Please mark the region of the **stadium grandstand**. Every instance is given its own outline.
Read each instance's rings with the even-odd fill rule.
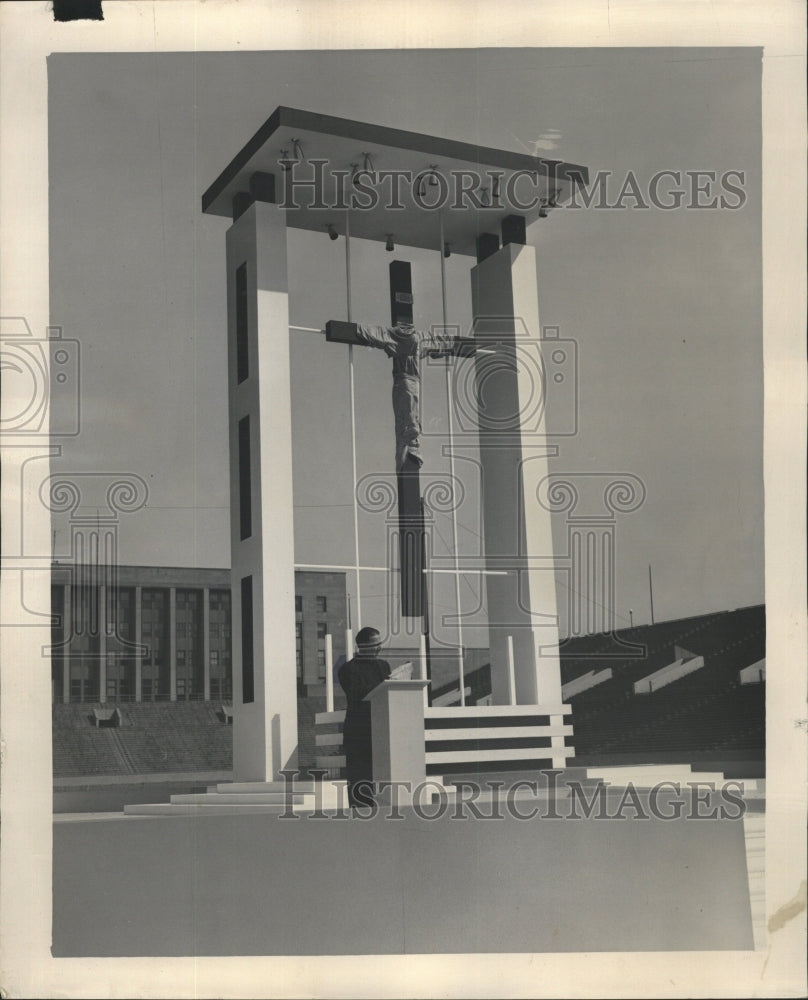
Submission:
[[[71,593],[75,634],[67,644],[60,622],[66,596],[55,589],[53,736],[53,770],[56,790],[120,781],[228,779],[232,768],[232,733],[230,636],[224,571],[182,571],[175,582],[166,569],[151,572],[142,567],[121,572],[117,597],[100,595],[107,608],[130,608],[131,626],[121,618],[118,639],[146,642],[144,624],[158,643],[136,667],[121,649],[110,654],[111,640],[106,643],[107,698],[100,700],[99,652],[85,649],[89,640],[75,626],[78,596]],[[726,772],[762,777],[765,769],[765,607],[761,605],[604,633],[566,638],[560,648],[564,700],[571,705],[576,755],[569,763],[584,766],[642,762],[716,764]],[[344,628],[344,590],[333,574],[300,574],[296,604],[299,636],[311,634],[312,642],[298,645],[298,710],[299,766],[305,774],[328,754],[339,756],[340,747],[316,748],[315,717],[326,709],[321,633]],[[466,705],[490,702],[491,684],[486,649],[465,650]],[[433,705],[459,704],[455,659],[434,655],[431,662]],[[415,657],[417,650],[401,649],[387,655],[393,665]],[[164,607],[165,636],[156,610]],[[335,709],[344,707],[336,684]],[[144,683],[151,663],[155,683]],[[109,679],[116,669],[121,674],[116,687]]]

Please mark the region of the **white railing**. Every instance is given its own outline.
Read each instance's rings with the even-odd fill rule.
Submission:
[[[425,759],[427,765],[491,763],[522,761],[529,767],[539,761],[549,761],[554,768],[565,768],[568,758],[575,756],[574,747],[564,745],[573,734],[573,726],[564,720],[572,714],[569,704],[549,705],[516,705],[515,683],[512,639],[507,637],[509,705],[476,704],[450,704],[460,700],[459,689],[448,692],[428,708],[425,695],[424,720]],[[331,635],[326,635],[326,711],[315,714],[315,743],[318,748],[342,749],[342,728],[346,711],[334,711],[332,651]],[[316,767],[330,771],[346,767],[344,753],[317,756]],[[419,659],[419,671],[423,679],[426,674],[425,644],[422,637]],[[530,740],[528,745],[502,747],[491,743],[505,741]],[[430,749],[430,744],[453,744],[440,750]],[[465,688],[462,701],[470,694],[470,687]],[[464,726],[456,724],[461,720],[469,724]]]
[[[566,739],[573,735],[573,726],[564,720],[572,713],[569,705],[540,706],[534,705],[478,705],[461,707],[431,707],[425,713],[426,765],[477,764],[524,761],[527,766],[535,766],[536,761],[549,761],[553,768],[563,768],[575,753],[574,747],[565,745]],[[491,745],[495,741],[531,740],[528,745],[506,747]],[[429,747],[439,743],[457,745],[437,750]],[[461,720],[470,722],[469,726],[447,725]],[[540,741],[547,745],[535,745]]]

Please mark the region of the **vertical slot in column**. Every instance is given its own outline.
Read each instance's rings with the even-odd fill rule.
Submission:
[[[249,538],[252,533],[251,476],[251,448],[250,419],[248,415],[238,421],[239,499],[240,533],[241,540]]]
[[[241,620],[242,642],[242,704],[254,703],[254,653],[253,630],[253,597],[252,576],[248,576],[241,579]]]
[[[240,264],[236,271],[236,357],[237,381],[239,385],[249,377],[248,316],[247,262]]]

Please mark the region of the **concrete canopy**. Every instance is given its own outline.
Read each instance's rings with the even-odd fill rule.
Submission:
[[[234,197],[251,192],[251,177],[271,175],[276,179],[278,204],[295,202],[299,207],[285,207],[288,226],[323,232],[331,225],[339,236],[345,234],[348,213],[351,236],[384,241],[391,233],[396,244],[426,248],[439,247],[441,215],[443,219],[443,238],[456,253],[474,254],[476,237],[482,232],[499,232],[502,220],[513,213],[524,216],[528,224],[536,220],[544,207],[563,204],[576,184],[589,182],[587,168],[568,163],[279,106],[201,197],[203,213],[231,217]],[[370,208],[371,195],[356,191],[351,179],[354,170],[362,172],[368,163],[377,177],[363,179],[364,191],[375,188],[379,202]],[[320,199],[317,204],[312,186],[303,186],[315,176],[313,161],[322,161]],[[384,178],[383,171],[409,171],[415,181]],[[291,177],[295,182],[294,197],[283,198],[286,185]],[[390,193],[395,182],[398,207],[391,207]],[[421,206],[414,195],[421,188],[423,194]],[[434,208],[440,201],[445,209],[440,212]]]

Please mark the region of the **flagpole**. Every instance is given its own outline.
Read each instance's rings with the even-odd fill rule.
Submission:
[[[356,585],[356,613],[357,627],[361,627],[361,594],[358,515],[358,505],[356,493],[357,478],[356,431],[355,408],[355,385],[353,347],[351,343],[348,349],[349,371],[349,390],[351,438],[352,482],[352,497],[354,532],[355,575]],[[347,321],[352,322],[350,239],[350,216],[346,210],[345,219],[346,223],[345,240]],[[346,648],[346,657],[350,658],[352,650]]]

